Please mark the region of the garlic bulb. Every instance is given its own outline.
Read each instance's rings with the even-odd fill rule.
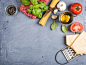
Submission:
[[[56,19],[57,17],[57,15],[52,15],[51,17],[52,19]]]
[[[55,8],[53,12],[55,15],[58,11],[57,7],[56,10]]]
[[[64,1],[60,1],[57,5],[57,7],[59,10],[60,11],[64,11],[66,8],[66,3]]]

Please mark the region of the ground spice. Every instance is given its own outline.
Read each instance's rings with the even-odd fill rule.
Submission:
[[[14,7],[9,7],[8,9],[8,13],[9,15],[13,15],[16,11],[16,8]]]

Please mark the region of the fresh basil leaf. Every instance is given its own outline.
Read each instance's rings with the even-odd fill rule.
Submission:
[[[49,7],[50,6],[45,6],[42,10],[42,12],[47,11]]]
[[[45,6],[44,9],[44,10],[48,10],[49,6]]]
[[[37,17],[41,12],[41,9],[35,9]]]
[[[52,31],[53,30],[56,30],[57,26],[58,25],[54,22],[56,21],[54,21],[51,26]]]
[[[62,31],[67,34],[67,27],[64,25],[62,25]]]
[[[45,3],[41,3],[40,6],[40,8],[43,8],[47,5]]]
[[[33,15],[37,16],[41,13],[41,9],[33,9],[32,12]]]
[[[36,12],[34,8],[32,11],[32,14],[36,16]]]
[[[33,6],[34,9],[36,9],[40,7],[39,3],[38,5]]]
[[[40,1],[37,3],[41,4],[44,2]]]
[[[29,8],[32,9],[33,9],[33,5],[30,5]]]
[[[42,18],[42,13],[41,13],[36,17],[41,18]]]
[[[33,5],[37,5],[39,3],[37,1],[39,0],[30,0]]]
[[[27,0],[20,0],[21,3],[26,6],[31,4],[30,3],[28,0]]]
[[[29,9],[28,10],[27,8],[27,12],[30,13],[33,11]]]

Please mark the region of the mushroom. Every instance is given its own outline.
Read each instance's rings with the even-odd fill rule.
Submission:
[[[51,17],[52,19],[56,19],[57,17],[57,15],[52,15]]]
[[[66,3],[64,1],[60,1],[57,5],[57,7],[59,10],[60,11],[64,11],[66,8]]]
[[[56,10],[55,8],[53,12],[55,15],[58,11],[57,7]]]

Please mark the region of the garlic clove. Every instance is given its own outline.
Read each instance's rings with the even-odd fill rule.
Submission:
[[[57,7],[59,10],[60,11],[64,11],[66,8],[66,3],[64,1],[60,1],[57,5]]]
[[[57,7],[56,10],[55,8],[53,12],[55,15],[58,11]]]
[[[51,17],[52,19],[56,19],[57,17],[57,15],[52,15]]]

